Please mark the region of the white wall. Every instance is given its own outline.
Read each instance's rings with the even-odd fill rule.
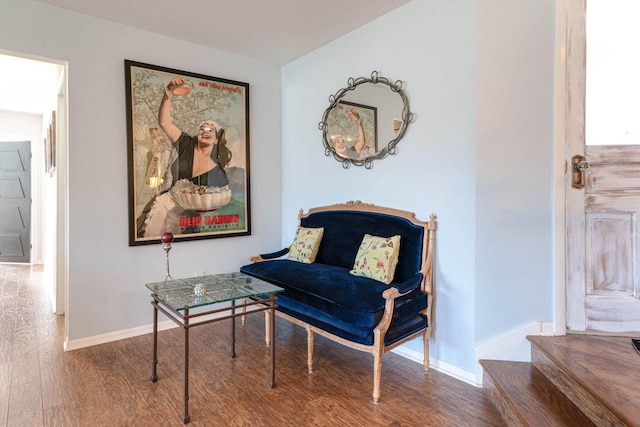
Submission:
[[[553,318],[553,236],[552,231],[553,201],[552,187],[553,173],[553,99],[555,15],[555,0],[482,0],[478,9],[477,40],[478,45],[477,140],[477,193],[476,284],[476,341],[481,343],[492,338],[508,324],[512,328],[526,325],[533,320],[551,322]]]
[[[143,283],[163,279],[165,271],[165,257],[160,245],[128,247],[128,201],[124,66],[124,58],[249,83],[250,91],[252,236],[175,243],[171,255],[171,270],[173,276],[191,276],[195,271],[224,272],[235,270],[245,263],[250,255],[278,247],[281,239],[280,180],[280,69],[273,65],[231,55],[73,13],[30,0],[5,0],[0,18],[0,38],[4,49],[68,62],[69,95],[68,99],[69,211],[69,283],[68,338],[72,341],[149,324],[151,320],[150,296]]]
[[[426,220],[431,212],[438,214],[435,311],[435,330],[432,336],[431,357],[442,363],[469,372],[474,372],[474,348],[483,342],[534,322],[550,322],[552,313],[552,239],[551,220],[553,52],[554,0],[416,0],[283,68],[283,244],[288,244],[294,235],[297,209],[351,200],[357,200],[409,210]],[[327,97],[346,85],[348,77],[368,76],[375,69],[392,80],[404,80],[416,119],[399,145],[399,155],[375,162],[372,170],[354,167],[346,170],[332,157],[325,157],[317,124],[329,103]],[[409,344],[410,350],[421,351],[419,340]]]

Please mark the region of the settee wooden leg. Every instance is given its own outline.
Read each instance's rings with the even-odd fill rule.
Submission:
[[[378,404],[380,397],[381,372],[382,366],[382,359],[380,354],[376,352],[373,354],[374,358],[374,362],[373,366],[374,368],[374,372],[373,399],[372,403]]]
[[[244,326],[246,325],[246,308],[244,305],[242,308],[241,323],[241,325]],[[242,305],[246,304],[247,300],[248,299],[244,298],[242,300]]]
[[[265,340],[266,346],[270,346],[271,342],[270,341],[271,334],[270,325],[271,325],[270,320],[271,314],[269,310],[265,311]]]
[[[309,373],[313,373],[313,363],[314,341],[314,334],[311,328],[307,327],[307,340],[308,358],[307,362],[308,366],[308,371]]]
[[[424,351],[423,360],[424,372],[427,373],[429,372],[429,362],[430,364],[429,357],[429,338],[427,334],[426,333],[423,337],[424,346],[423,353]]]

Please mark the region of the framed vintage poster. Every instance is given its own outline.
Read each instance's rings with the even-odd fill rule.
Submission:
[[[125,60],[129,197],[129,246],[158,243],[163,232],[172,232],[176,241],[250,235],[249,165],[249,84],[183,71]]]
[[[328,129],[331,129],[331,134],[326,136],[328,136],[330,145],[338,156],[353,159],[363,159],[373,155],[377,152],[377,107],[368,106],[351,102],[343,101],[339,101],[329,113],[327,119]]]

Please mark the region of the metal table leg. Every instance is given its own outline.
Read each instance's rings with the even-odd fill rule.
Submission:
[[[152,301],[153,309],[153,350],[152,369],[152,373],[149,381],[153,383],[158,381],[157,372],[157,365],[158,361],[157,354],[157,340],[158,318],[158,311],[155,300],[153,303]]]
[[[183,415],[181,419],[184,424],[190,423],[190,416],[188,410],[189,390],[188,392],[189,374],[189,310],[185,310],[184,317],[184,378],[183,401]]]
[[[276,386],[275,379],[275,324],[275,304],[274,300],[271,301],[270,318],[270,356],[271,360],[270,367],[271,374],[270,381],[270,388],[274,388]],[[269,296],[273,299],[274,295],[273,294]]]
[[[234,359],[236,358],[235,345],[235,314],[236,304],[235,300],[231,300],[231,314],[232,316],[230,320],[231,320],[231,335],[232,339],[231,344],[231,358]]]

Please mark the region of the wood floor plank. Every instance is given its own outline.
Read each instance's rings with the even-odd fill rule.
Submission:
[[[74,405],[64,404],[49,408],[44,411],[44,421],[43,423],[45,427],[82,427],[82,425],[79,421],[77,411]]]
[[[4,400],[0,399],[0,427],[5,427],[7,426],[8,416],[8,400]]]
[[[8,417],[7,426],[42,426],[43,420],[41,396],[40,385],[39,381],[27,383],[21,383],[17,385],[12,385],[11,390],[8,408]]]
[[[62,351],[49,350],[40,353],[41,378],[41,382],[43,401],[43,409],[49,409],[63,405],[68,402],[70,396],[73,396],[73,386],[69,366],[64,357]]]
[[[35,381],[40,381],[40,377],[39,356],[36,343],[36,347],[30,351],[25,351],[22,349],[19,351],[14,350],[12,360],[12,365],[11,386],[18,385]]]
[[[10,391],[11,377],[11,363],[0,363],[0,402],[8,402],[9,395]]]
[[[5,362],[10,362],[13,349],[15,329],[15,321],[16,317],[14,312],[8,311],[0,311],[0,363]]]

